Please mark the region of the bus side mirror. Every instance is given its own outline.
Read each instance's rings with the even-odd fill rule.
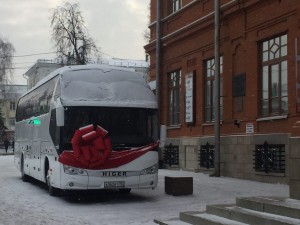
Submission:
[[[56,100],[56,124],[59,128],[60,127],[64,126],[64,108],[61,102],[61,100],[59,96]]]

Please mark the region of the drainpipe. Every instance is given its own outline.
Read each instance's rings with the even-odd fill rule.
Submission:
[[[215,124],[214,128],[215,140],[215,170],[213,174],[213,176],[220,177],[220,0],[216,0],[214,1],[215,13],[215,35],[214,39],[215,45],[214,53],[215,57],[215,86],[214,97],[215,117]]]
[[[160,60],[161,54],[161,30],[160,26],[161,16],[161,1],[159,0],[157,0],[157,7],[156,27],[156,95],[158,106],[158,137],[160,137],[160,124],[161,126],[160,115],[161,108],[160,99],[160,64],[161,58]]]

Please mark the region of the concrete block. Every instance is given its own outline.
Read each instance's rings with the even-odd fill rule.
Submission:
[[[167,194],[175,196],[185,195],[189,195],[193,194],[193,177],[173,177],[165,176],[165,190],[166,194]]]
[[[251,164],[253,168],[253,155],[242,154],[238,154],[237,157],[237,162],[235,163],[244,164]]]
[[[237,198],[236,200],[237,206],[244,208],[261,212],[264,212],[277,215],[294,218],[296,219],[300,219],[300,207],[298,201],[294,200],[289,200],[283,197],[245,197],[241,198]]]
[[[300,172],[300,159],[291,159],[289,162],[289,173],[290,179],[295,180],[296,180],[300,181],[300,175],[299,170]],[[300,193],[300,190],[299,191]]]
[[[253,135],[247,135],[242,137],[244,137],[244,143],[245,145],[249,145],[253,144],[254,140],[253,142]]]
[[[178,138],[167,138],[166,143],[167,146],[171,144],[174,146],[179,146],[180,144],[180,139]]]
[[[300,181],[298,180],[291,180],[291,178],[289,182],[290,184],[289,186],[290,190],[289,188],[290,192],[290,198],[291,198],[295,199],[300,200]]]
[[[289,151],[290,158],[300,158],[300,138],[290,138]]]
[[[247,148],[245,154],[253,156],[255,149],[255,145],[254,145],[250,144],[252,145],[247,145]]]
[[[197,169],[198,168],[198,164],[197,161],[193,160],[186,160],[186,164],[185,168],[188,169]]]
[[[214,145],[215,143],[214,137],[202,137],[204,138],[199,138],[199,145],[206,145],[207,141],[210,145]]]
[[[237,144],[239,145],[243,145],[244,143],[244,136],[237,136]]]
[[[181,145],[188,146],[186,145],[191,146],[195,146],[199,145],[199,138],[183,138],[185,139],[181,139]]]
[[[245,154],[247,150],[247,146],[245,145],[236,145],[235,150],[237,154],[241,154],[244,155]]]
[[[228,137],[221,137],[221,143],[224,145],[234,145],[238,144],[237,137],[238,136],[232,136]]]
[[[265,135],[255,135],[254,138],[254,143],[258,145],[260,145],[264,143],[266,141],[270,144],[289,144],[289,135],[287,134],[269,134]]]

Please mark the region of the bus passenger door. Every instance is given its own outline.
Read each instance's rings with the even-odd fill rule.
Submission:
[[[31,119],[28,119],[26,123],[25,129],[23,132],[26,142],[24,144],[24,169],[25,173],[30,175],[31,177],[32,170],[31,172],[32,159],[31,159],[33,148],[33,123]]]
[[[41,148],[43,137],[43,133],[42,129],[45,128],[41,126],[40,121],[41,121],[40,118],[36,118],[38,117],[34,118],[33,131],[33,144],[31,154],[31,168],[30,166],[31,171],[31,175],[36,178],[36,179],[41,180],[42,176],[41,166]]]
[[[35,141],[34,139],[31,153],[31,164],[30,168],[31,176],[35,177],[37,179],[41,179],[41,175],[40,160],[40,152],[41,142],[39,141]]]

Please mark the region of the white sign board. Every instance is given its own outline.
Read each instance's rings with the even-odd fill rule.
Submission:
[[[193,92],[193,73],[189,73],[189,74],[185,76],[185,122],[188,123],[192,123],[194,122],[193,103],[193,97],[194,99]]]
[[[246,133],[254,133],[254,124],[252,123],[246,123]]]

